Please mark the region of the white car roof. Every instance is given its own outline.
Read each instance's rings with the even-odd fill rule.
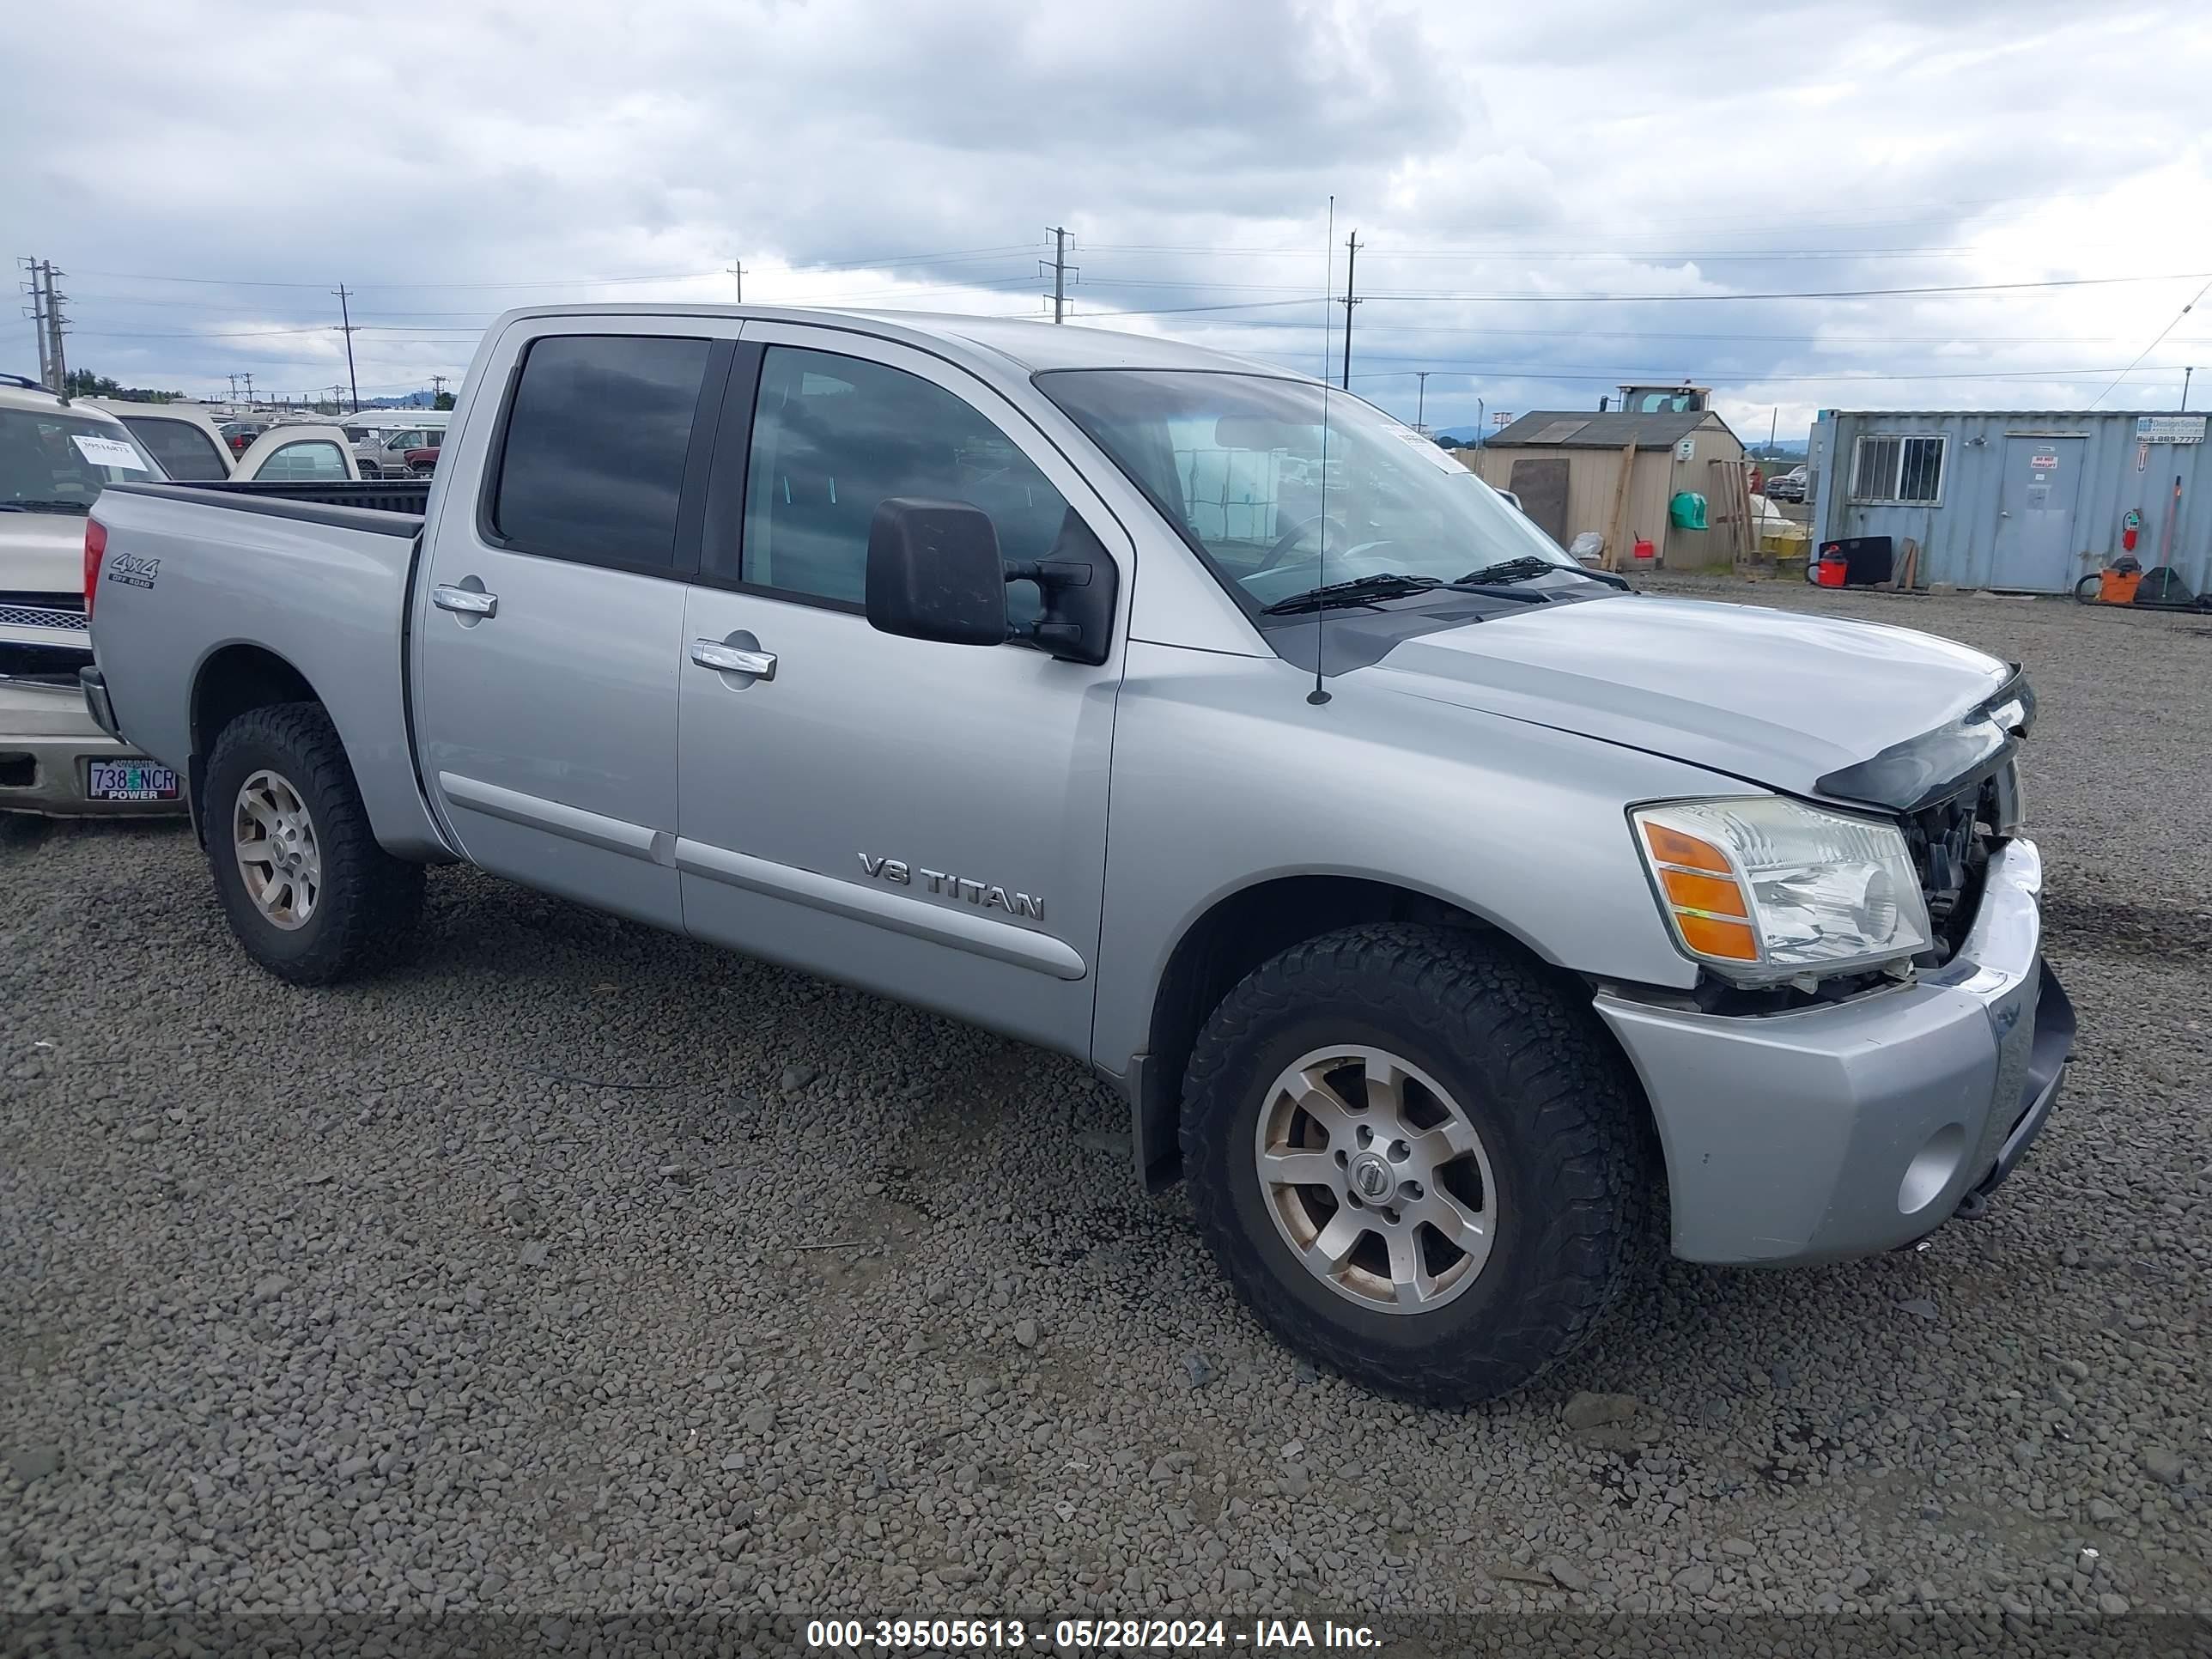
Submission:
[[[65,400],[48,391],[19,386],[7,381],[0,381],[0,408],[74,415],[91,419],[118,422],[111,411],[93,400],[78,398]]]

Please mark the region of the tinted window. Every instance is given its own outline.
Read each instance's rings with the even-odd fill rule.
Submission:
[[[317,482],[346,481],[347,476],[342,452],[335,443],[320,440],[290,442],[278,447],[259,467],[257,478],[270,481]]]
[[[222,481],[229,476],[216,442],[204,429],[190,422],[164,418],[131,416],[125,422],[144,446],[155,454],[172,479],[188,482]]]
[[[709,350],[707,340],[635,337],[563,337],[538,340],[530,348],[513,403],[492,516],[499,533],[525,551],[598,563],[653,569],[673,568],[678,507],[693,420]]]
[[[951,393],[905,372],[845,356],[776,346],[765,353],[748,471],[741,575],[748,582],[857,605],[864,599],[867,535],[876,507],[885,497],[904,495],[967,501],[990,514],[1006,559],[1042,559],[1058,541],[1068,509],[1066,501],[1012,443],[983,416]],[[1028,583],[1010,594],[1017,620],[1036,608]]]

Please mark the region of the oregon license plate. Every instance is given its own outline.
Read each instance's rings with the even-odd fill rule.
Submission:
[[[88,762],[87,796],[93,801],[131,802],[171,801],[179,798],[179,779],[173,769],[145,761],[94,761]]]

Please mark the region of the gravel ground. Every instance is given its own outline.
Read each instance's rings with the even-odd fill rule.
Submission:
[[[427,949],[395,978],[332,993],[295,991],[251,970],[224,933],[198,854],[180,827],[0,825],[0,1611],[505,1612],[583,1620],[619,1612],[1117,1613],[1467,1610],[2051,1617],[2212,1609],[2212,1382],[2206,1368],[2212,1215],[2212,860],[2204,838],[2212,623],[1997,599],[1840,596],[1770,583],[1731,596],[1923,626],[2029,662],[2042,696],[2029,802],[2053,875],[2050,927],[2084,1031],[2061,1112],[1984,1222],[1949,1226],[1923,1249],[1826,1270],[1729,1273],[1680,1266],[1547,1389],[1459,1415],[1371,1400],[1276,1348],[1207,1267],[1182,1200],[1134,1194],[1119,1108],[1077,1065],[869,997],[616,922],[466,871],[434,872]]]

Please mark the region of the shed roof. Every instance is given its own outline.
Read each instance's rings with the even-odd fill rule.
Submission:
[[[1711,410],[1657,413],[1571,411],[1536,411],[1522,416],[1491,436],[1487,443],[1493,447],[1520,447],[1620,449],[1631,442],[1652,449],[1669,447],[1717,418]]]

